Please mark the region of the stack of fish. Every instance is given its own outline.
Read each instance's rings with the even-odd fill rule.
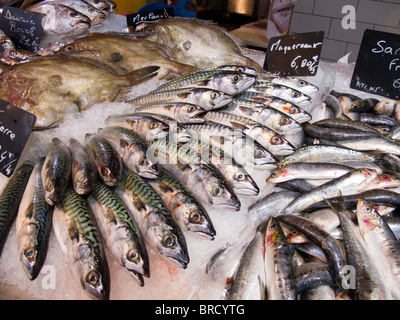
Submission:
[[[248,262],[242,262],[236,272],[239,281],[262,282],[269,299],[392,299],[399,299],[399,254],[400,247],[396,213],[399,197],[399,142],[395,140],[396,124],[395,111],[398,107],[398,102],[391,100],[361,99],[353,95],[333,91],[326,100],[329,117],[316,122],[302,124],[307,141],[292,154],[282,158],[278,169],[272,172],[267,181],[275,186],[275,191],[250,206],[249,211],[253,216],[261,234],[256,237],[247,250],[259,259],[258,245],[265,249],[265,263],[259,269],[258,277],[243,279],[241,268],[249,268]],[[227,288],[228,298],[251,296],[237,285]],[[267,255],[270,249],[283,254]],[[289,243],[295,250],[287,251]],[[277,232],[280,227],[284,232]],[[272,225],[275,230],[272,234]]]

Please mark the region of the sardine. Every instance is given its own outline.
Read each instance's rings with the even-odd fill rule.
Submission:
[[[334,179],[339,177],[353,170],[353,168],[345,165],[332,163],[312,162],[314,163],[300,162],[294,162],[283,166],[276,170],[271,173],[267,179],[267,183],[278,183],[296,179]]]
[[[301,294],[315,287],[323,285],[328,286],[334,286],[335,284],[329,272],[327,265],[321,262],[308,262],[294,268],[294,274],[296,286],[296,293]]]
[[[151,151],[151,156],[158,161],[160,165],[166,169],[188,187],[196,196],[198,200],[205,204],[223,207],[238,211],[241,206],[240,202],[232,187],[215,167],[210,164],[204,162],[200,154],[188,148],[183,149],[174,142],[158,140],[150,142],[149,147]]]
[[[162,139],[166,137],[169,133],[169,128],[168,124],[162,121],[143,113],[129,113],[131,114],[113,115],[110,116],[105,119],[105,124],[108,126],[120,126],[131,129],[137,133],[142,139],[142,140],[147,141],[157,139]]]
[[[91,296],[97,299],[105,300],[109,299],[110,289],[110,278],[108,266],[102,242],[102,238],[92,211],[86,202],[84,196],[76,194],[72,187],[69,187],[61,201],[55,208],[53,214],[53,229],[62,252],[67,262],[75,276],[79,281],[85,291]]]
[[[273,130],[268,128],[257,122],[248,118],[242,117],[237,115],[224,112],[209,111],[203,118],[207,121],[216,123],[230,127],[237,130],[242,130],[244,134],[252,138],[265,148],[275,156],[284,156],[294,153],[294,147],[282,136],[278,134]]]
[[[358,229],[351,220],[348,213],[343,200],[341,198],[340,202],[332,202],[327,200],[328,203],[340,219],[340,224],[343,234],[345,250],[348,264],[355,268],[355,288],[348,288],[355,290],[355,299],[360,300],[386,300],[386,293],[382,282],[377,271],[372,262],[372,257],[368,255],[368,249],[365,244]]]
[[[150,186],[154,188],[170,211],[183,230],[190,231],[198,234],[202,234],[213,240],[216,234],[215,229],[206,209],[203,206],[195,197],[189,189],[165,169],[162,169],[159,176],[155,179],[147,179],[146,181]]]
[[[264,258],[264,241],[262,231],[257,231],[254,237],[243,252],[235,272],[232,280],[228,280],[225,290],[225,300],[265,300],[266,297],[265,292]]]
[[[207,110],[198,105],[190,103],[169,103],[160,101],[159,103],[150,104],[141,106],[135,108],[135,113],[153,113],[171,117],[176,121],[183,124],[190,123],[202,123],[205,121],[203,117]]]
[[[399,299],[400,289],[399,283],[400,269],[400,245],[396,237],[388,225],[380,216],[369,202],[364,199],[359,198],[356,211],[358,222],[361,234],[367,246],[369,251],[372,255],[377,266],[384,276],[384,280],[388,286],[389,292],[393,299]]]
[[[400,142],[383,136],[379,137],[366,137],[361,139],[345,140],[335,142],[340,145],[354,150],[363,151],[378,151],[384,153],[388,153],[396,155],[400,155]]]
[[[382,100],[377,103],[373,108],[373,113],[377,115],[382,115],[393,116],[395,112],[397,104],[399,103],[395,100],[390,99],[386,100]]]
[[[59,138],[53,138],[51,142],[50,148],[45,158],[41,173],[44,189],[46,202],[52,206],[54,206],[59,202],[63,196],[71,178],[72,166],[72,157],[69,149]]]
[[[308,219],[294,215],[280,215],[275,218],[281,222],[294,228],[301,233],[311,241],[321,247],[326,257],[330,273],[336,284],[343,290],[343,284],[345,280],[344,266],[347,264],[344,251],[339,242],[328,233],[319,227],[314,223],[310,222]]]
[[[83,145],[74,138],[69,138],[69,148],[71,153],[72,159],[72,169],[71,174],[72,182],[75,192],[80,195],[84,195],[90,193],[98,176],[97,173],[97,169],[95,164],[86,150]]]
[[[48,204],[45,199],[41,174],[44,158],[41,158],[32,171],[19,206],[18,214],[16,220],[16,234],[19,258],[30,280],[36,279],[46,259],[47,252],[52,223],[53,207]]]
[[[342,195],[346,195],[355,194],[363,191],[372,180],[376,178],[377,174],[376,170],[364,169],[355,169],[345,174],[338,178],[333,179],[310,191],[299,196],[286,207],[283,212],[287,214],[299,212],[305,209],[309,206],[319,201]]]
[[[181,89],[176,89],[146,94],[129,101],[130,104],[137,105],[149,105],[163,103],[187,103],[199,106],[206,110],[211,110],[220,108],[228,104],[232,101],[232,96],[222,92],[205,88],[185,88]]]
[[[99,176],[104,183],[108,186],[114,187],[118,184],[122,171],[122,161],[119,155],[108,141],[104,138],[97,134],[86,134],[85,139],[85,147],[91,157],[96,165]]]
[[[189,262],[189,258],[186,241],[185,237],[177,223],[161,198],[143,179],[133,172],[124,168],[120,182],[115,191],[123,200],[133,214],[147,243],[159,253],[164,258],[168,261],[185,269]]]
[[[19,208],[24,192],[33,169],[33,165],[25,162],[16,169],[13,174],[8,180],[4,186],[1,192],[0,197],[0,256],[3,249],[9,233],[12,226],[17,216]]]
[[[156,178],[159,173],[159,167],[147,157],[147,146],[139,136],[132,130],[122,127],[114,126],[112,127],[106,127],[98,130],[98,134],[110,142],[112,146],[117,152],[127,168],[133,171],[142,177],[152,179]]]
[[[265,252],[264,256],[265,266],[265,270],[266,288],[268,296],[268,300],[296,300],[296,288],[294,280],[294,275],[292,261],[292,254],[287,241],[280,224],[274,217],[271,217],[267,223],[265,237]]]
[[[99,181],[97,181],[89,197],[88,203],[91,208],[98,223],[102,236],[113,255],[120,265],[127,269],[140,286],[144,286],[143,276],[150,277],[150,270],[149,259],[143,236],[136,221],[122,200],[117,196],[113,190]]]

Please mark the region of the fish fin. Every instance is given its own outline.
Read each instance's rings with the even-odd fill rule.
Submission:
[[[242,106],[238,108],[244,113],[249,115],[253,115],[255,111],[253,109],[246,107],[245,107]]]
[[[146,209],[146,207],[145,205],[138,196],[132,194],[132,196],[131,197],[133,206],[139,211],[142,211]]]
[[[185,99],[189,96],[190,92],[188,91],[184,92],[182,92],[177,94],[177,96],[181,99]]]
[[[125,149],[129,144],[126,140],[122,139],[120,139],[119,144],[122,149]]]
[[[340,216],[342,214],[347,214],[348,217],[353,220],[355,219],[355,215],[348,211],[346,207],[345,201],[341,192],[341,191],[338,192],[340,193],[339,197],[329,199],[324,199],[325,201],[329,206],[336,214]]]
[[[244,125],[234,121],[230,121],[231,127],[235,129],[241,130],[248,129],[248,127]]]
[[[123,76],[126,77],[129,81],[130,85],[133,86],[137,85],[149,80],[158,74],[159,66],[150,66],[138,69],[137,69]]]

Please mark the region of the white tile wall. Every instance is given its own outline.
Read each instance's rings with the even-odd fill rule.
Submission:
[[[318,31],[325,31],[325,37],[324,44],[321,55],[322,59],[333,61],[338,60],[346,54],[350,52],[349,62],[354,62],[357,57],[364,31],[370,29],[400,34],[400,0],[298,0],[293,12],[290,33],[298,33]],[[346,5],[353,5],[356,9],[356,29],[351,29],[345,30],[342,26],[342,20],[345,14],[342,14],[342,8]]]

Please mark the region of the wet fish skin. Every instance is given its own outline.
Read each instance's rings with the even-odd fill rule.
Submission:
[[[296,294],[302,294],[312,288],[323,285],[334,286],[335,284],[329,272],[327,265],[321,262],[307,262],[294,268],[294,273],[296,285]]]
[[[163,139],[168,135],[169,131],[169,125],[163,121],[150,116],[144,113],[128,113],[130,114],[114,115],[109,116],[105,120],[105,124],[108,126],[121,126],[130,129],[134,131],[145,141],[157,139]]]
[[[109,142],[104,138],[97,134],[86,134],[85,139],[85,148],[88,152],[92,159],[95,163],[97,168],[98,174],[102,181],[108,186],[114,187],[118,185],[118,182],[121,176],[123,167],[121,158]]]
[[[130,273],[138,282],[140,286],[144,285],[141,275],[150,278],[150,264],[144,238],[136,221],[124,203],[115,193],[111,188],[98,181],[97,181],[90,195],[88,202],[98,223],[101,233],[111,251],[121,266],[127,269]]]
[[[364,199],[359,198],[357,205],[356,213],[360,231],[363,238],[370,251],[369,252],[375,257],[374,261],[377,262],[377,266],[383,274],[385,283],[388,287],[388,294],[394,299],[399,299],[400,288],[398,280],[400,275],[400,259],[399,261],[400,244],[392,231],[385,221],[380,216],[369,202]]]
[[[348,263],[355,268],[356,281],[355,294],[355,298],[358,300],[386,300],[386,293],[382,281],[379,277],[379,274],[373,264],[370,256],[368,256],[368,250],[358,230],[350,218],[344,203],[343,198],[338,202],[333,202],[326,200],[331,207],[338,216],[340,221],[340,225],[343,232],[344,244]]]
[[[108,300],[110,293],[110,276],[101,236],[97,223],[91,210],[86,201],[85,197],[76,194],[72,187],[69,187],[61,201],[55,208],[53,214],[53,228],[58,242],[67,262],[72,270],[75,276],[79,281],[83,288],[91,297],[102,300]]]
[[[163,140],[149,142],[149,150],[151,150],[151,156],[155,158],[162,167],[166,169],[182,182],[196,195],[197,199],[203,203],[233,210],[240,211],[241,204],[233,188],[216,168],[212,165],[204,161],[199,153],[187,148],[182,148],[172,141]]]
[[[267,222],[265,234],[265,255],[264,253],[265,268],[266,290],[267,290],[268,300],[296,300],[296,285],[295,287],[292,259],[292,254],[285,236],[278,220],[272,217]]]
[[[200,106],[201,107],[206,110],[211,110],[220,108],[228,104],[232,101],[232,95],[227,94],[216,90],[204,88],[185,88],[181,89],[172,89],[172,90],[150,93],[140,96],[127,102],[134,105],[145,105],[169,102],[182,103],[188,103]]]
[[[127,168],[135,172],[142,177],[152,179],[156,178],[159,173],[159,168],[157,164],[151,162],[151,161],[147,156],[147,146],[140,137],[131,130],[123,127],[115,126],[98,129],[98,134],[110,142],[112,146],[117,152]]]
[[[372,180],[376,178],[377,174],[376,170],[362,168],[360,169],[355,169],[345,174],[338,178],[333,179],[310,191],[301,195],[294,200],[284,209],[284,213],[288,214],[301,211],[305,209],[309,206],[319,201],[328,199],[336,196],[354,194],[363,191]]]
[[[97,178],[98,178],[97,171],[95,164],[82,144],[74,138],[69,138],[69,149],[71,153],[72,159],[71,177],[74,189],[77,194],[82,195],[89,194],[92,189]]]
[[[400,143],[397,141],[383,136],[377,137],[367,137],[360,139],[346,140],[342,140],[335,142],[344,147],[360,151],[378,151],[383,153],[387,153],[396,155],[400,155]]]
[[[49,150],[45,158],[41,173],[43,182],[46,202],[52,206],[56,205],[62,199],[71,177],[72,167],[72,158],[71,153],[67,145],[58,138],[53,138],[51,142]]]
[[[345,165],[332,163],[312,162],[314,163],[300,162],[294,162],[283,166],[272,172],[267,179],[267,183],[278,183],[287,181],[295,179],[332,179],[337,178],[353,170],[353,168]]]
[[[242,254],[239,262],[234,274],[233,279],[229,281],[225,288],[225,293],[224,300],[265,300],[265,291],[264,258],[263,254],[264,248],[264,241],[262,231],[257,231],[253,239],[247,246]]]
[[[244,167],[236,162],[236,161],[224,153],[223,150],[199,140],[193,138],[182,146],[183,149],[188,148],[200,154],[206,162],[208,161],[217,168],[229,183],[230,183],[237,194],[246,195],[258,195],[260,189],[254,180]]]
[[[0,197],[0,255],[1,253],[11,228],[17,216],[20,203],[27,184],[33,169],[33,165],[27,162],[25,162],[17,168],[4,186],[1,192]]]
[[[204,123],[203,115],[207,112],[204,108],[198,105],[190,103],[169,103],[160,101],[160,103],[151,104],[147,105],[140,106],[135,108],[135,113],[153,113],[166,116],[170,116],[176,121],[183,124],[192,123]]]
[[[344,251],[338,241],[325,231],[312,222],[305,218],[294,215],[280,215],[276,217],[276,219],[286,225],[293,227],[311,241],[321,247],[326,257],[329,269],[332,277],[339,288],[343,289],[343,281],[345,276],[343,267],[347,264]]]
[[[284,85],[292,88],[302,92],[303,93],[309,95],[313,94],[319,91],[319,87],[303,79],[297,78],[298,77],[286,76],[271,75],[265,74],[263,74],[259,76],[258,81],[260,84],[264,82],[267,83],[271,83]]]
[[[120,182],[115,191],[124,201],[135,216],[146,242],[150,245],[164,258],[169,262],[175,264],[184,269],[186,269],[189,262],[189,256],[185,237],[180,228],[159,195],[140,177],[133,172],[124,168]]]
[[[77,34],[89,29],[91,24],[90,18],[78,11],[68,6],[62,4],[44,1],[31,6],[26,10],[42,13],[47,15],[46,23],[44,27],[44,31],[46,31],[57,34],[64,34],[73,33]]]
[[[49,239],[51,230],[53,209],[45,200],[41,174],[44,158],[41,158],[38,163],[34,166],[29,179],[20,203],[18,213],[16,220],[16,235],[19,257],[23,267],[30,280],[36,279],[46,259]]]
[[[162,169],[157,179],[147,179],[145,180],[160,196],[182,229],[185,230],[204,235],[212,240],[214,240],[216,233],[215,229],[206,209],[204,207],[195,197],[189,189],[165,169]]]

